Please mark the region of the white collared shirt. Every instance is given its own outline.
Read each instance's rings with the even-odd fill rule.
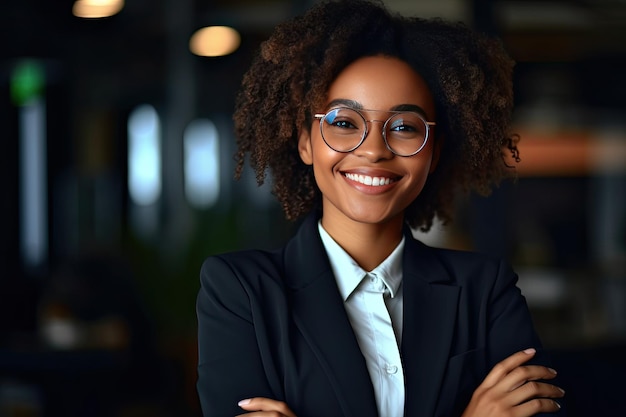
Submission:
[[[402,417],[404,413],[405,392],[403,371],[399,348],[402,337],[402,254],[405,240],[404,236],[395,249],[383,262],[370,272],[365,271],[332,238],[323,228],[320,221],[318,225],[320,235],[328,256],[349,319],[356,336],[361,351],[364,356],[374,389],[379,417]],[[385,303],[379,302],[382,297]]]

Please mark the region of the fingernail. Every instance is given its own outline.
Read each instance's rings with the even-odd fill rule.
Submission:
[[[238,402],[238,406],[246,405],[250,403],[251,401],[251,399],[246,399],[242,400]]]
[[[560,410],[561,409],[561,405],[556,401],[553,402],[557,405],[557,406]]]
[[[559,387],[557,387],[562,394],[564,395],[565,394],[565,390]]]
[[[533,348],[528,348],[530,349],[525,349],[523,352],[527,354],[533,354],[537,351]]]
[[[556,375],[557,373],[558,372],[554,369],[550,368],[547,369],[552,373]]]

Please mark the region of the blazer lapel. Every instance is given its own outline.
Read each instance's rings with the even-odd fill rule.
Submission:
[[[406,391],[405,416],[434,416],[440,388],[443,380],[451,346],[456,319],[459,288],[444,284],[449,280],[448,273],[430,248],[407,236],[403,264],[404,271],[403,286],[404,308],[402,354],[405,370]]]
[[[285,249],[285,263],[287,282],[292,295],[294,320],[328,377],[328,381],[336,393],[345,416],[373,417],[377,415],[374,393],[365,362],[348,319],[324,248],[317,229],[317,217],[309,216]]]

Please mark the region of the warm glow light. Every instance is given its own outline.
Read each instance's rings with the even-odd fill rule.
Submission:
[[[115,15],[121,11],[124,6],[124,0],[76,0],[73,6],[73,14],[78,17],[85,18],[103,18]]]
[[[190,49],[195,55],[214,57],[227,55],[235,51],[240,46],[240,35],[235,29],[224,26],[213,26],[200,29],[193,34],[190,40]]]

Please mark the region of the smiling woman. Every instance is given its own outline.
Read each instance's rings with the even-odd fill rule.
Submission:
[[[428,176],[435,169],[438,159],[441,141],[426,141],[426,123],[417,112],[407,113],[415,123],[411,126],[423,125],[411,140],[398,139],[397,127],[390,123],[397,114],[388,120],[389,112],[399,108],[419,108],[426,118],[435,119],[435,106],[432,94],[422,77],[403,61],[385,56],[362,57],[344,69],[330,86],[327,97],[329,104],[350,102],[360,109],[379,109],[375,110],[359,110],[371,117],[369,133],[364,119],[351,119],[336,112],[331,124],[328,120],[328,112],[323,121],[314,120],[312,128],[303,130],[299,139],[299,153],[304,163],[313,167],[315,179],[322,196],[322,225],[354,258],[357,250],[348,248],[350,238],[341,234],[363,223],[385,225],[381,232],[389,230],[396,236],[404,221],[404,211],[421,192]],[[356,260],[360,265],[371,265],[372,269],[386,258],[397,245],[396,238],[383,239],[390,245]],[[357,143],[340,152],[327,142],[333,138],[333,144],[344,138],[346,130],[348,136],[356,137]],[[407,120],[402,118],[405,129],[414,131]],[[345,112],[360,114],[348,107],[341,109]],[[345,227],[351,222],[357,222],[353,226]],[[396,224],[394,228],[389,227],[389,222]],[[373,186],[375,177],[379,185]]]
[[[556,373],[542,352],[524,299],[516,285],[517,277],[505,261],[471,253],[431,248],[413,238],[410,226],[428,230],[436,216],[445,221],[452,220],[452,201],[458,191],[488,192],[491,186],[516,171],[505,160],[506,153],[517,155],[514,136],[508,132],[512,107],[511,62],[498,41],[481,36],[461,25],[389,14],[378,1],[342,0],[320,2],[305,14],[278,26],[245,74],[234,117],[238,143],[236,174],[240,176],[247,156],[261,184],[268,169],[271,173],[274,192],[290,220],[306,216],[294,237],[283,247],[273,251],[251,250],[212,256],[203,264],[197,301],[199,357],[197,386],[204,416],[232,416],[246,411],[255,416],[373,416],[523,417],[559,411],[563,391],[551,382]]]

